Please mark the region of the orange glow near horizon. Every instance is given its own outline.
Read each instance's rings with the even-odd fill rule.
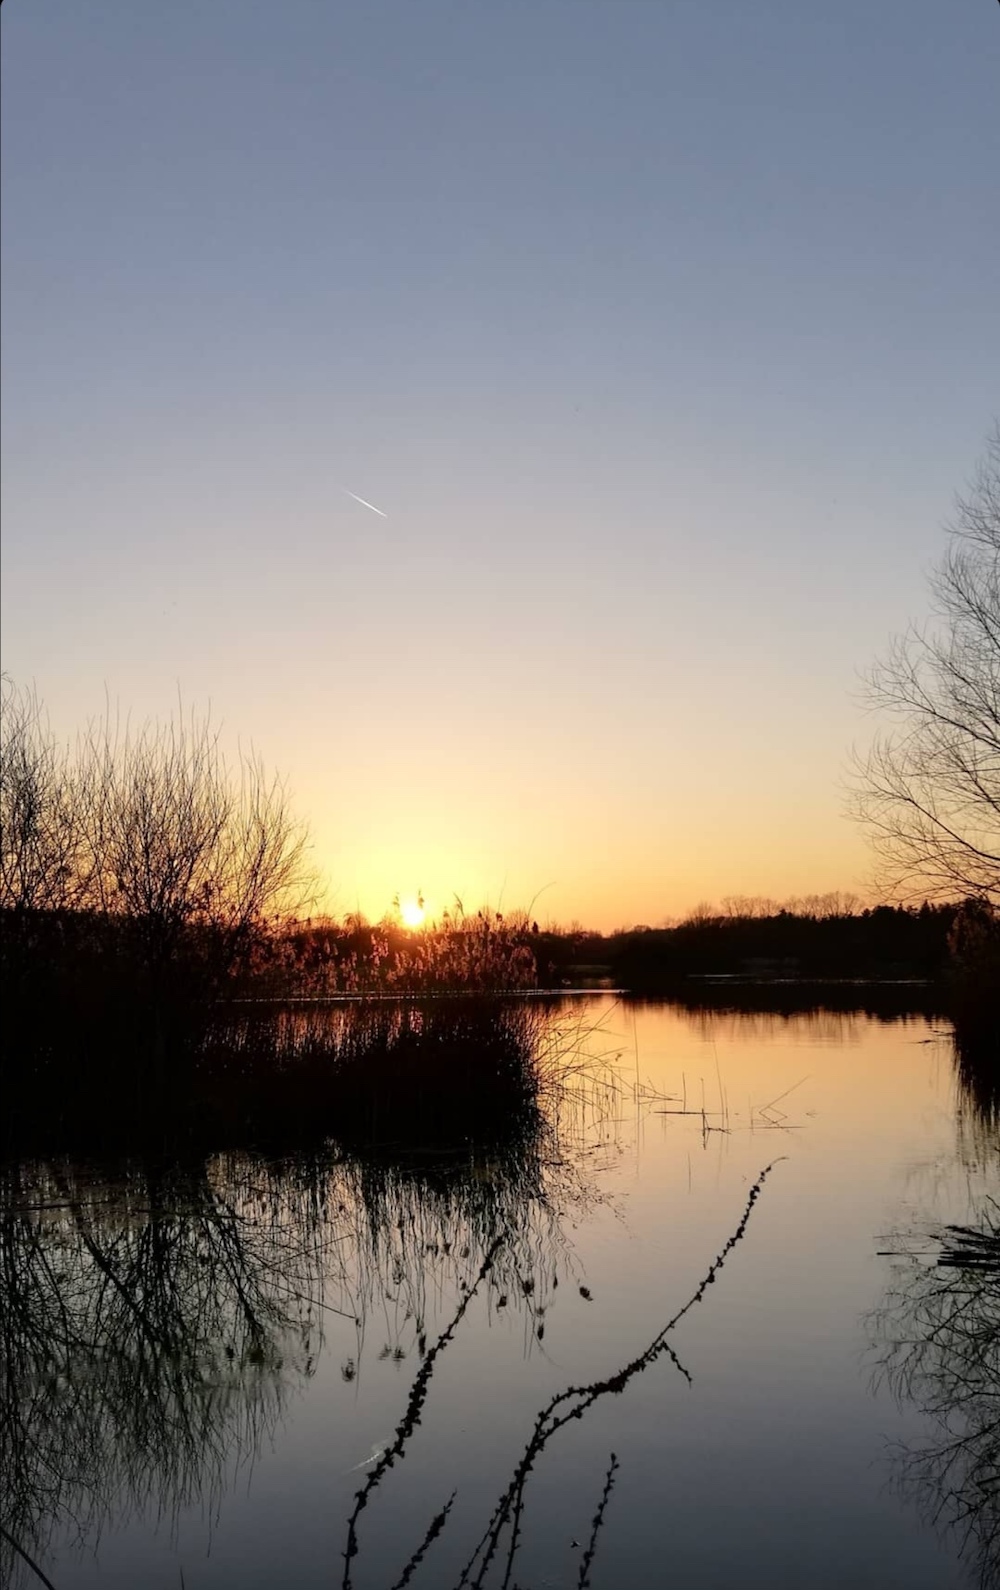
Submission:
[[[822,730],[805,718],[793,743],[718,747],[698,726],[670,742],[637,727],[596,754],[584,745],[574,757],[565,745],[528,744],[525,726],[496,714],[489,736],[472,721],[458,728],[448,717],[426,725],[426,744],[412,731],[389,734],[362,718],[333,755],[323,742],[305,740],[291,723],[263,749],[269,763],[288,769],[295,807],[310,828],[319,907],[339,917],[359,910],[372,922],[393,911],[393,900],[422,900],[429,920],[460,901],[464,910],[527,911],[539,924],[580,925],[603,931],[682,918],[703,902],[720,905],[729,896],[765,897],[779,901],[833,891],[871,897],[872,860],[863,833],[845,817],[837,757],[818,743]],[[345,779],[339,767],[364,768],[364,777]],[[399,766],[406,767],[406,791],[400,788]],[[503,754],[496,750],[502,724]]]
[[[318,871],[316,909],[338,917],[357,911],[374,923],[395,912],[406,928],[417,931],[459,905],[468,915],[483,907],[508,915],[522,910],[542,925],[577,925],[603,932],[644,924],[655,927],[684,917],[700,905],[718,906],[739,895],[783,902],[810,895],[841,893],[872,902],[868,857],[860,837],[846,824],[819,825],[816,833],[786,827],[780,839],[759,829],[749,844],[742,835],[722,830],[713,844],[691,833],[686,846],[644,849],[648,831],[620,832],[596,848],[584,832],[552,831],[530,837],[502,832],[494,825],[495,861],[484,844],[422,840],[392,829],[380,843],[372,831],[369,844],[337,842],[337,834],[316,833],[313,857]],[[423,890],[400,893],[395,880],[416,873],[429,881]]]

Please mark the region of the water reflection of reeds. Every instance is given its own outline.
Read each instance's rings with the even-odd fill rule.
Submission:
[[[355,1343],[342,1368],[353,1379],[367,1350],[425,1363],[430,1320],[442,1294],[466,1295],[470,1278],[490,1255],[490,1308],[524,1312],[531,1331],[543,1316],[557,1270],[572,1263],[561,1219],[591,1196],[564,1129],[534,1106],[483,1146],[464,1140],[429,1149],[422,1131],[407,1144],[390,1139],[353,1147],[330,1139],[275,1159],[241,1151],[163,1162],[130,1160],[96,1171],[64,1157],[11,1163],[0,1180],[0,1328],[3,1369],[0,1469],[10,1480],[0,1564],[9,1581],[20,1549],[36,1559],[69,1534],[94,1545],[107,1519],[149,1510],[168,1520],[196,1499],[213,1504],[238,1466],[248,1466],[280,1420],[289,1394],[313,1373],[331,1316],[347,1324]],[[367,1341],[375,1317],[380,1335]]]

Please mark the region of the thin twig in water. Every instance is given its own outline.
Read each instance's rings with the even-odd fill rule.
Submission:
[[[730,1254],[744,1235],[764,1183],[778,1161],[774,1161],[763,1170],[751,1188],[741,1219],[691,1296],[636,1358],[609,1378],[579,1386],[570,1386],[554,1397],[538,1415],[530,1439],[484,1533],[457,1581],[459,1589],[471,1582],[475,1590],[481,1590],[507,1524],[512,1525],[503,1584],[509,1586],[519,1540],[524,1488],[531,1471],[550,1439],[572,1419],[579,1419],[597,1400],[608,1394],[620,1394],[632,1378],[665,1353],[690,1382],[690,1378],[665,1339],[696,1304],[700,1303]],[[475,1580],[469,1579],[481,1557]]]
[[[420,1419],[421,1410],[426,1399],[436,1359],[451,1340],[473,1297],[492,1267],[494,1259],[503,1241],[498,1237],[487,1251],[475,1280],[465,1293],[450,1323],[442,1332],[434,1346],[428,1351],[413,1383],[407,1405],[392,1442],[385,1450],[360,1491],[356,1495],[355,1504],[348,1521],[347,1541],[344,1554],[345,1565],[342,1583],[343,1590],[351,1590],[351,1561],[358,1552],[357,1525],[361,1513],[367,1505],[371,1494],[386,1472],[404,1452],[405,1445]]]
[[[449,1499],[443,1508],[432,1520],[421,1543],[410,1558],[398,1580],[392,1585],[392,1590],[404,1590],[432,1544],[442,1530],[457,1496],[457,1491],[453,1491]]]
[[[619,1466],[616,1455],[612,1452],[603,1490],[598,1507],[592,1521],[591,1534],[581,1562],[578,1584],[578,1590],[587,1590],[590,1585],[589,1574],[596,1548],[597,1540],[603,1521],[605,1511],[614,1482],[614,1475]]]
[[[790,1086],[767,1104],[757,1109],[756,1113],[767,1120],[769,1124],[775,1124],[769,1118],[769,1113],[775,1106],[810,1079],[809,1073],[798,1081]],[[751,1107],[751,1122],[754,1113]],[[779,1112],[784,1117],[784,1112]]]

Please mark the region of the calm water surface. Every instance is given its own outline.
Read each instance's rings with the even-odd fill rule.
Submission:
[[[552,1092],[548,1127],[504,1149],[461,1156],[330,1153],[281,1161],[238,1155],[195,1166],[28,1164],[8,1176],[4,1294],[5,1524],[61,1590],[106,1586],[199,1590],[343,1584],[349,1515],[367,1481],[349,1582],[389,1590],[424,1541],[428,1547],[406,1583],[440,1588],[458,1583],[547,1403],[568,1387],[595,1387],[558,1407],[588,1406],[550,1436],[524,1479],[510,1586],[645,1586],[938,1590],[977,1582],[983,1554],[932,1520],[948,1488],[908,1487],[913,1453],[942,1435],[894,1372],[914,1323],[934,1230],[972,1218],[999,1184],[995,1143],[956,1087],[947,1037],[920,1017],[882,1022],[863,1015],[699,1014],[601,996],[569,1002],[553,1017],[605,1061]],[[690,1297],[741,1220],[752,1184],[774,1162],[742,1238],[652,1362],[635,1362]],[[616,1462],[590,1568],[581,1566],[614,1453]],[[469,1583],[504,1584],[510,1528],[484,1576]],[[401,1460],[378,1467],[409,1407]],[[426,1543],[429,1525],[451,1503],[439,1535]],[[22,1563],[12,1569],[16,1585],[38,1582]]]

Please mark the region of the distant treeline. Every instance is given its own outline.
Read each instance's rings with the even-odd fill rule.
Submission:
[[[853,982],[892,983],[924,982],[932,986],[936,1003],[973,1027],[1000,1035],[1000,918],[988,902],[968,901],[958,904],[931,904],[844,909],[838,901],[831,907],[796,903],[795,908],[748,905],[719,911],[703,908],[684,921],[662,928],[640,927],[603,936],[583,931],[538,933],[533,940],[541,981],[565,985],[603,978],[631,993],[690,995],[717,980],[762,989],[762,998],[779,998],[779,989],[795,986],[801,999],[809,985]]]
[[[924,904],[916,909],[883,905],[849,914],[812,915],[781,909],[765,916],[700,915],[670,928],[629,933],[613,941],[613,963],[624,984],[632,989],[649,989],[694,976],[739,976],[758,979],[934,979],[942,975],[949,961],[951,938],[959,910],[957,906]]]

